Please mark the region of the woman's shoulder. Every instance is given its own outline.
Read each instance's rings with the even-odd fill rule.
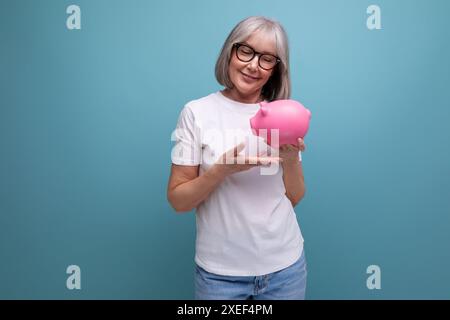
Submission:
[[[211,111],[215,108],[212,108],[217,105],[217,98],[218,92],[214,92],[206,96],[192,100],[186,103],[184,108],[189,110],[194,113],[201,111],[201,112],[205,112],[205,110]]]

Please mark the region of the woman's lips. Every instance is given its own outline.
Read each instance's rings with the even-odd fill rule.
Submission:
[[[258,80],[259,80],[259,78],[250,76],[246,74],[241,72],[242,75],[245,80],[249,82],[254,82]]]

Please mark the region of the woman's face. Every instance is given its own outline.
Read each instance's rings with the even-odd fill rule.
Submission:
[[[259,99],[262,88],[266,83],[272,74],[274,69],[266,70],[260,67],[258,63],[259,55],[255,55],[252,60],[248,62],[244,62],[238,59],[236,55],[236,48],[233,49],[229,66],[229,77],[234,86],[231,90],[232,94],[244,101],[249,100]],[[250,36],[247,40],[241,43],[249,46],[259,53],[267,53],[276,56],[276,48],[274,38],[267,35],[261,32],[256,32]]]

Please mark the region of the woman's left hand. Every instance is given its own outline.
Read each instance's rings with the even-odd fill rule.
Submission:
[[[299,158],[299,151],[303,152],[306,148],[306,146],[303,139],[302,138],[298,138],[298,143],[297,145],[291,144],[285,144],[280,146],[279,151],[279,157],[283,159],[285,161],[294,160],[298,160]]]

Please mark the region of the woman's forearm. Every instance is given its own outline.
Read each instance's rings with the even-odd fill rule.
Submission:
[[[208,197],[211,192],[222,182],[225,177],[225,175],[218,170],[216,165],[214,165],[203,174],[194,179],[179,185],[170,192],[169,202],[177,212],[188,212],[195,208]]]
[[[294,207],[302,199],[305,193],[305,189],[304,178],[301,163],[298,158],[291,160],[282,162],[283,172],[283,179],[286,191],[286,195]]]

